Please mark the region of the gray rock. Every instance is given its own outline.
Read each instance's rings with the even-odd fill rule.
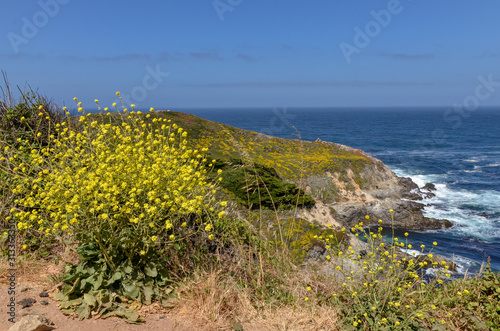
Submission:
[[[435,191],[436,189],[435,185],[432,183],[427,183],[421,188],[428,191]]]
[[[55,326],[53,326],[53,323],[46,318],[38,315],[28,315],[23,318],[8,329],[8,331],[49,331],[55,329]]]
[[[324,254],[326,250],[324,247],[317,245],[313,245],[308,251],[306,256],[310,259],[314,260],[318,260]]]
[[[424,216],[422,210],[425,206],[419,202],[396,199],[380,200],[374,203],[370,203],[365,205],[353,204],[331,205],[340,216],[340,220],[350,227],[351,227],[363,221],[365,225],[369,223],[365,220],[365,215],[370,215],[371,222],[377,222],[378,218],[383,220],[382,226],[387,227],[392,227],[400,229],[420,231],[427,230],[436,230],[450,227],[454,224],[446,220],[442,220],[431,218]],[[389,209],[394,209],[394,214],[390,215]],[[394,219],[394,223],[392,222],[392,215]]]
[[[18,304],[22,306],[23,310],[25,308],[31,307],[35,302],[36,304],[36,300],[32,298],[27,298],[17,302]]]

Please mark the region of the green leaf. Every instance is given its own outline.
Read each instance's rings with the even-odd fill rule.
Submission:
[[[131,274],[133,270],[133,269],[130,265],[126,265],[123,269],[124,272],[128,274]]]
[[[150,305],[151,303],[152,298],[154,294],[154,292],[153,288],[148,286],[145,286],[142,288],[143,292],[142,290],[144,297],[144,302],[146,305]]]
[[[127,310],[124,317],[130,322],[137,322],[139,319],[139,315],[137,311],[133,310]]]
[[[140,292],[138,287],[134,284],[130,283],[122,283],[122,286],[127,297],[132,298],[134,299],[138,297]]]
[[[69,295],[75,291],[80,282],[80,278],[77,278],[75,282],[72,287],[67,289],[67,291],[64,291],[64,294],[69,296]],[[64,290],[67,288],[63,287],[63,291]]]
[[[155,278],[158,274],[157,270],[153,263],[149,263],[145,266],[144,270],[145,274],[150,277]]]
[[[109,287],[111,285],[115,282],[121,279],[122,279],[123,275],[121,272],[117,271],[112,275],[112,277],[105,282],[105,287]]]
[[[78,316],[79,314],[79,319],[82,320],[86,318],[90,318],[91,314],[91,312],[90,307],[85,304],[86,305],[82,305],[75,308],[75,312]]]
[[[69,300],[69,296],[65,295],[62,291],[59,291],[55,293],[55,299],[59,301],[67,301]]]
[[[83,301],[83,298],[81,297],[73,300],[65,301],[61,302],[60,306],[64,309],[67,308],[81,305]]]
[[[96,306],[97,301],[95,297],[92,294],[88,293],[84,293],[84,295],[83,299],[86,304],[90,307]]]
[[[96,290],[100,289],[100,286],[101,288],[103,282],[103,278],[102,274],[98,274],[95,278],[95,280],[92,285],[93,285],[93,289]]]

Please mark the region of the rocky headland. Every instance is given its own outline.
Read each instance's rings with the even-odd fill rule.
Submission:
[[[237,159],[250,166],[258,164],[272,169],[282,181],[296,184],[317,202],[312,209],[303,209],[300,214],[305,220],[341,226],[352,226],[362,221],[366,224],[365,215],[369,215],[375,223],[381,218],[383,226],[409,230],[432,230],[446,228],[452,226],[451,222],[423,216],[424,204],[422,200],[433,195],[434,186],[430,184],[421,189],[409,178],[400,178],[379,160],[370,156],[363,151],[339,144],[318,140],[312,142],[295,139],[283,139],[206,120],[193,115],[170,111],[158,112],[163,117],[184,128],[189,134],[192,148],[201,148],[208,146],[211,157],[218,159]],[[391,216],[390,209],[394,211]]]
[[[452,223],[447,220],[430,218],[423,215],[425,204],[421,201],[433,196],[432,189],[434,185],[430,183],[421,189],[409,178],[399,177],[381,161],[368,155],[362,151],[338,144],[320,141],[314,142],[338,147],[365,157],[369,162],[356,174],[349,168],[339,172],[333,172],[325,171],[324,175],[305,176],[306,190],[322,202],[319,208],[327,207],[333,209],[323,221],[351,226],[363,221],[366,225],[365,215],[369,215],[372,221],[382,220],[382,225],[407,230],[433,230],[451,227]],[[393,209],[393,215],[389,212]]]

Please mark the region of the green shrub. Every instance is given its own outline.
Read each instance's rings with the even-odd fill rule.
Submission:
[[[229,159],[231,160],[215,159],[213,168],[223,170],[222,177],[221,186],[233,194],[241,204],[248,208],[252,209],[267,208],[272,210],[276,209],[289,210],[298,207],[310,208],[314,206],[315,201],[301,189],[294,184],[284,182],[279,176],[275,169],[257,163],[252,166],[245,165],[241,159]]]

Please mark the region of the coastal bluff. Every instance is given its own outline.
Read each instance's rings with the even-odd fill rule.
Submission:
[[[194,115],[171,111],[157,111],[158,116],[167,119],[181,127],[188,133],[190,147],[197,149],[207,147],[212,158],[226,160],[237,159],[250,166],[261,165],[273,169],[282,182],[293,183],[302,189],[317,202],[314,207],[299,211],[301,217],[309,221],[316,221],[320,223],[351,227],[362,221],[366,223],[365,215],[370,215],[371,222],[383,221],[382,225],[407,230],[432,230],[451,227],[452,223],[448,221],[424,217],[423,212],[424,205],[422,201],[428,193],[425,189],[421,190],[410,178],[399,177],[379,160],[358,149],[331,142],[279,138],[203,119]],[[389,211],[393,210],[394,222]]]
[[[326,170],[324,175],[306,176],[307,191],[314,195],[318,192],[325,192],[334,193],[335,199],[325,199],[326,194],[320,195],[324,204],[334,210],[331,217],[338,220],[347,225],[353,226],[364,219],[365,215],[369,215],[372,222],[381,219],[383,226],[415,231],[434,230],[451,227],[452,223],[448,220],[425,217],[422,212],[425,206],[423,200],[434,195],[424,187],[420,188],[409,178],[399,177],[381,161],[358,149],[330,142],[316,141],[316,142],[344,150],[365,157],[367,161],[364,166],[357,174],[348,166],[345,170],[345,175],[341,175],[344,171],[332,173]],[[393,209],[393,215],[389,212]]]

